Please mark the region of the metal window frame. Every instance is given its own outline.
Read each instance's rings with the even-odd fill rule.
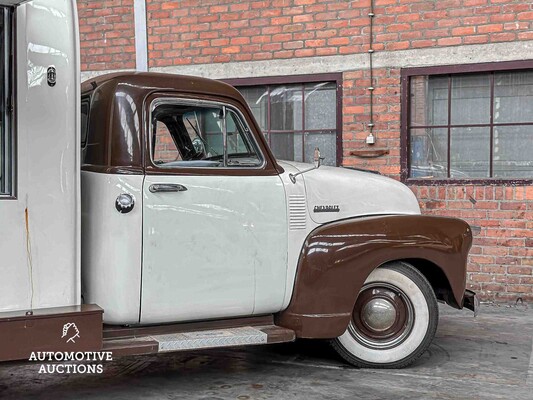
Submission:
[[[246,129],[248,133],[248,138],[262,164],[255,166],[229,166],[227,162],[227,156],[226,137],[224,137],[224,166],[220,167],[195,167],[184,165],[179,166],[185,170],[198,170],[202,169],[217,170],[226,170],[231,169],[236,170],[240,169],[245,170],[260,170],[264,168],[267,163],[266,159],[245,117],[241,111],[233,105],[217,101],[194,99],[179,97],[173,97],[157,98],[152,101],[150,105],[150,112],[148,121],[152,121],[153,117],[152,115],[156,108],[162,105],[196,105],[200,107],[219,107],[224,108],[225,112],[228,110],[238,116]],[[150,148],[149,155],[149,159],[152,166],[162,171],[171,169],[176,167],[156,164],[153,156],[155,148],[153,125],[150,122],[148,131]]]
[[[15,29],[14,8],[7,7],[4,5],[0,5],[3,12],[5,31],[3,47],[4,59],[4,86],[1,90],[1,98],[0,100],[3,104],[4,113],[3,124],[0,134],[0,150],[2,154],[1,176],[8,178],[0,180],[0,200],[16,200],[16,173],[17,167],[16,148],[15,111],[14,106],[15,70],[14,66],[15,52]]]
[[[336,166],[341,166],[343,161],[342,124],[342,107],[343,85],[343,76],[342,72],[337,72],[333,73],[326,73],[307,75],[299,75],[277,76],[225,79],[220,80],[237,88],[247,86],[266,86],[270,94],[270,87],[277,85],[302,84],[302,92],[306,83],[330,82],[335,83],[336,87],[336,158],[335,162]],[[305,129],[305,108],[302,104],[303,123],[302,130],[274,131],[270,130],[270,95],[267,107],[267,127],[266,131],[269,145],[271,144],[271,134],[282,133],[302,133],[302,140],[305,141],[305,132],[322,131],[331,131],[334,129],[308,130]],[[305,145],[302,150],[305,151]]]
[[[488,127],[490,131],[490,146],[489,175],[493,174],[493,132],[494,126],[533,125],[533,122],[515,123],[502,123],[494,124],[493,116],[494,80],[494,72],[533,70],[533,60],[470,64],[408,68],[402,68],[401,73],[401,118],[400,157],[401,171],[400,176],[402,182],[415,185],[470,184],[497,185],[518,185],[533,184],[533,179],[523,178],[480,178],[464,179],[446,178],[430,179],[410,178],[410,128],[448,128],[448,133],[447,149],[448,177],[450,174],[450,128],[455,127]],[[410,126],[411,103],[410,82],[413,76],[427,76],[448,75],[448,92],[451,86],[451,76],[455,75],[474,74],[485,73],[490,74],[490,91],[491,109],[490,122],[486,124],[476,124],[452,125],[450,119],[450,114],[446,125],[422,126]],[[448,93],[448,115],[451,111],[451,97]]]

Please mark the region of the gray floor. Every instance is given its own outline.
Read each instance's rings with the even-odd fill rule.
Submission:
[[[352,368],[344,364],[324,342],[300,341],[289,344],[233,349],[209,350],[153,356],[121,358],[106,364],[103,375],[39,375],[37,364],[19,363],[0,364],[0,399],[209,399],[396,399],[533,399],[533,310],[523,306],[513,307],[485,305],[476,320],[470,311],[461,312],[442,307],[439,327],[436,338],[429,350],[414,366],[401,370],[369,370]]]

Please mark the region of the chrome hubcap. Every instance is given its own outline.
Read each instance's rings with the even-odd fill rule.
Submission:
[[[370,349],[383,350],[395,347],[402,343],[411,333],[415,321],[414,307],[407,295],[398,288],[388,283],[380,282],[374,282],[364,286],[361,290],[354,308],[351,321],[348,330],[353,338],[366,347]]]
[[[382,332],[392,327],[396,319],[396,310],[393,304],[386,299],[378,298],[369,301],[363,308],[361,318],[363,323],[369,328],[375,331]]]

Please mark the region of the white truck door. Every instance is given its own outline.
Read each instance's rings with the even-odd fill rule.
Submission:
[[[150,163],[152,167],[145,177],[143,192],[143,261],[141,303],[141,323],[155,323],[243,316],[280,311],[285,287],[287,259],[287,220],[284,189],[278,174],[265,174],[265,159],[251,133],[242,113],[236,108],[213,102],[171,99],[153,102],[150,111]]]

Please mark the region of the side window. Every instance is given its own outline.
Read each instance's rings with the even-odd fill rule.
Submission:
[[[242,116],[232,108],[216,104],[199,104],[174,103],[157,105],[152,112],[152,159],[154,164],[164,167],[198,167],[202,168],[211,167],[217,168],[224,167],[257,167],[262,165],[263,160],[249,129]]]
[[[168,128],[164,123],[160,121],[156,121],[155,127],[155,147],[154,154],[153,158],[156,164],[162,164],[181,160],[181,156],[177,148],[173,138]]]
[[[90,105],[90,97],[82,97],[81,104],[81,147],[85,149],[87,142],[87,138],[89,121]]]
[[[0,8],[0,79],[1,83],[0,88],[0,196],[11,196],[14,192],[14,185],[13,180],[15,159],[14,161],[13,144],[12,115],[10,108],[11,84],[10,52],[11,12],[6,8]]]

